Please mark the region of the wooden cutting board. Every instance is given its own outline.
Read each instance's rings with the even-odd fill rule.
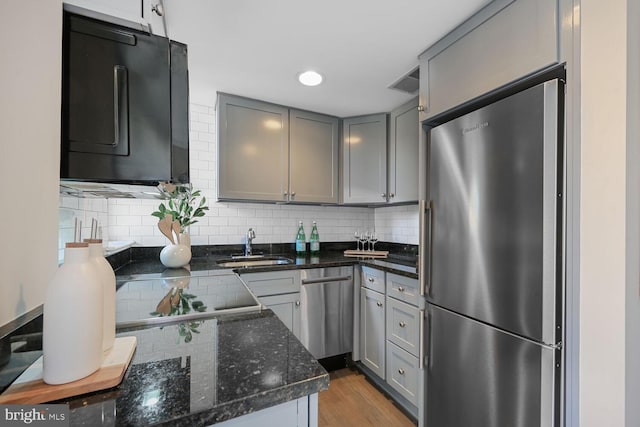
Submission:
[[[120,383],[132,358],[136,345],[136,337],[120,337],[115,339],[114,345],[105,355],[101,367],[91,375],[73,382],[57,385],[50,385],[43,382],[43,357],[39,358],[0,395],[0,404],[34,404],[52,401],[114,387]]]
[[[388,251],[377,251],[357,250],[344,250],[344,256],[351,257],[360,257],[381,258],[386,258],[388,255]]]

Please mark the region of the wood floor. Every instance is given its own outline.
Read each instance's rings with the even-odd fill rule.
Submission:
[[[371,384],[366,380],[365,376],[348,368],[344,368],[330,373],[330,385],[328,390],[319,393],[319,427],[377,426],[392,427],[411,427],[416,425],[400,411],[396,406]]]

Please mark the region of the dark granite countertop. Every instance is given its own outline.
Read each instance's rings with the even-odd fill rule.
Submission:
[[[308,252],[304,257],[297,256],[290,246],[285,244],[273,245],[255,245],[256,253],[272,256],[279,256],[291,259],[291,264],[234,268],[233,271],[240,273],[328,267],[344,266],[357,264],[366,265],[386,271],[413,278],[418,278],[415,248],[410,248],[415,252],[406,253],[406,245],[376,245],[376,249],[386,250],[390,251],[388,258],[378,259],[363,257],[346,257],[343,253],[346,248],[353,248],[353,244],[340,243],[326,244],[318,255],[311,256]],[[133,280],[142,275],[147,278],[161,278],[165,275],[179,274],[182,269],[168,269],[160,263],[158,254],[161,248],[134,248],[129,249],[128,257],[122,257],[119,263],[114,266],[119,281]],[[228,258],[234,254],[241,254],[242,247],[234,245],[215,247],[196,246],[192,247],[193,257],[188,268],[192,276],[202,276],[218,274],[231,268],[220,267],[217,263],[220,259]]]
[[[120,331],[117,336],[137,336],[137,346],[135,355],[122,383],[118,387],[69,400],[71,425],[106,425],[129,426],[154,425],[189,426],[204,426],[219,422],[312,394],[328,388],[329,378],[327,373],[277,317],[269,309],[258,312],[222,316],[189,324],[174,324],[144,329]],[[190,340],[184,332],[190,329]]]

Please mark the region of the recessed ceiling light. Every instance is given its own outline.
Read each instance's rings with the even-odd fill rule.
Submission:
[[[322,75],[314,71],[309,70],[301,73],[298,75],[298,79],[303,85],[310,86],[316,86],[322,83],[323,79]]]

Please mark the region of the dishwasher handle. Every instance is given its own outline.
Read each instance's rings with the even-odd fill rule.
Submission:
[[[312,284],[323,283],[335,282],[348,281],[352,280],[352,276],[337,276],[335,277],[314,278],[312,279],[303,279],[301,283],[302,283],[302,285]]]

